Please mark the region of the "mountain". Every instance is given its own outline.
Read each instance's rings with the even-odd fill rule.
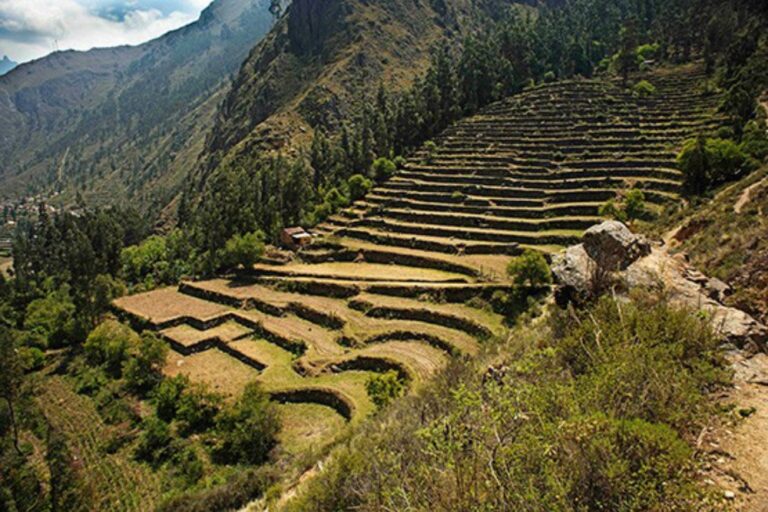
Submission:
[[[410,83],[427,68],[431,48],[444,43],[456,44],[513,4],[520,3],[509,0],[393,0],[385,2],[366,2],[351,0],[294,0],[275,28],[248,56],[226,97],[206,146],[203,169],[209,171],[223,160],[258,147],[278,148],[297,140],[305,140],[312,127],[321,123],[332,129],[368,96],[372,96],[381,82],[392,89],[399,89]]]
[[[18,64],[7,57],[9,56],[3,56],[2,60],[0,60],[0,76],[4,75],[14,69]]]
[[[86,52],[64,51],[20,66],[0,79],[0,162],[0,198],[37,191],[61,190],[63,200],[71,200],[77,191],[95,203],[129,201],[157,210],[169,202],[202,148],[205,135],[212,126],[217,105],[228,87],[230,76],[274,23],[269,0],[215,0],[201,15],[198,21],[142,45],[90,50]]]

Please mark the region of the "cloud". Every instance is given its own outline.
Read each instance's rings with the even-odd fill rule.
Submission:
[[[41,57],[56,49],[86,50],[90,48],[142,43],[194,21],[211,0],[0,0],[0,59],[4,53],[17,61],[22,62]]]

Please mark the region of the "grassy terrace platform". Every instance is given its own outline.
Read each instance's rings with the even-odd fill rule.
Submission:
[[[702,70],[690,67],[643,76],[657,87],[656,95],[641,99],[612,81],[574,80],[541,86],[492,105],[473,117],[457,123],[436,139],[436,151],[419,150],[396,176],[317,228],[324,236],[285,264],[258,264],[234,276],[197,282],[120,299],[114,305],[123,318],[141,328],[155,329],[174,349],[166,370],[169,375],[182,373],[233,396],[248,382],[257,379],[280,404],[286,428],[282,434],[287,450],[295,453],[331,442],[348,423],[357,423],[374,409],[364,385],[376,373],[395,369],[412,390],[449,363],[451,358],[475,355],[486,340],[507,334],[501,318],[488,310],[471,307],[467,301],[510,289],[504,270],[510,257],[529,247],[550,254],[579,240],[586,228],[599,221],[599,206],[632,186],[643,190],[651,209],[676,199],[682,179],[673,159],[683,140],[703,130],[716,130],[719,120],[713,113],[719,99],[696,90]]]

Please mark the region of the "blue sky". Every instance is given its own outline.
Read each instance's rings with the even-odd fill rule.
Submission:
[[[0,58],[5,55],[18,62],[23,62],[44,56],[56,49],[72,49],[85,50],[95,47],[113,46],[123,44],[137,44],[151,39],[196,20],[211,0],[0,0]]]

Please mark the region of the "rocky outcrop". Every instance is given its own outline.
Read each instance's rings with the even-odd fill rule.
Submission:
[[[619,289],[645,288],[663,290],[672,302],[706,313],[711,320],[714,328],[724,340],[740,348],[763,349],[768,341],[768,328],[741,310],[723,305],[721,301],[731,293],[729,286],[718,279],[709,278],[692,268],[684,261],[669,254],[664,247],[652,247],[644,237],[633,234],[625,225],[614,221],[609,221],[589,229],[585,235],[583,243],[569,248],[553,258],[552,271],[557,284],[555,294],[558,304],[563,305],[571,302],[581,303],[599,294],[609,286]]]
[[[624,270],[639,258],[650,254],[651,250],[650,244],[644,237],[633,234],[623,223],[616,221],[606,221],[601,224],[593,226],[586,231],[583,238],[583,246],[588,255],[603,268],[613,270]]]

